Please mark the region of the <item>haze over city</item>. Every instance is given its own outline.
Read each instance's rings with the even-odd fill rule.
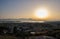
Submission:
[[[0,39],[60,39],[60,0],[0,0]]]
[[[60,22],[60,0],[0,0],[0,19],[13,19],[26,18],[39,19],[45,20],[56,21],[54,20],[58,21],[59,20]]]

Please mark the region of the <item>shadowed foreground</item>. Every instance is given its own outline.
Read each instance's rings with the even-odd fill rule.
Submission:
[[[60,24],[56,25],[52,23],[53,24],[49,23],[0,23],[0,39],[57,39],[55,38],[60,39],[60,25],[58,25]],[[56,22],[56,24],[57,24],[57,23]]]
[[[56,38],[45,36],[33,36],[29,37],[25,37],[25,39],[56,39]],[[0,36],[0,39],[24,39],[20,37],[8,36],[4,35],[6,36]]]

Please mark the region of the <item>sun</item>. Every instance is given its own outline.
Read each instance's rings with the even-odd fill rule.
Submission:
[[[35,15],[37,18],[43,19],[48,17],[48,11],[47,10],[42,8],[43,9],[40,9],[36,10]]]

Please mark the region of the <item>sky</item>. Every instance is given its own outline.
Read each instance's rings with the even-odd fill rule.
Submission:
[[[47,20],[60,20],[60,0],[0,0],[0,19],[4,19],[13,18],[35,18],[34,15],[34,11],[38,8],[39,8],[43,7],[47,9],[50,15],[49,19]]]

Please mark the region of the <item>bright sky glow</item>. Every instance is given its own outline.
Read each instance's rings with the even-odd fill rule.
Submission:
[[[48,17],[48,11],[46,9],[42,8],[37,10],[36,11],[35,13],[36,17],[43,19]]]
[[[11,17],[12,19],[16,19],[16,18],[36,18],[37,17],[37,18],[46,18],[46,15],[49,19],[46,20],[60,20],[60,0],[0,0],[0,19],[10,19]],[[37,8],[45,7],[43,9],[46,8],[47,9],[47,11],[46,10],[42,10],[42,9],[41,10],[40,9],[38,10]],[[34,12],[36,8],[36,11],[39,11],[36,13],[36,17],[34,16],[35,15]],[[50,17],[48,17],[49,15]],[[47,12],[48,11],[48,13]],[[39,10],[40,10],[40,11]],[[43,11],[43,12],[42,11]],[[41,13],[42,12],[42,13]],[[37,15],[38,15],[38,16]]]

